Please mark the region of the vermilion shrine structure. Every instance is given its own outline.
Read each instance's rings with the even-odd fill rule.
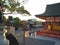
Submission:
[[[40,35],[40,34],[47,36],[57,37],[60,38],[60,3],[55,3],[57,4],[53,4],[47,5],[46,10],[43,14],[34,15],[37,17],[41,19],[44,19],[45,21],[43,25],[44,26],[44,30],[42,31],[38,31],[37,34]],[[41,32],[42,32],[43,33],[41,33]],[[49,35],[48,36],[48,34],[49,34]]]

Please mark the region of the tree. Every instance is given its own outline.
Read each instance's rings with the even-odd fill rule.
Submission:
[[[13,27],[14,25],[17,30],[19,26],[20,28],[21,23],[21,20],[17,17],[15,19],[14,17]]]
[[[0,0],[0,23],[2,23],[2,14],[3,16],[2,11],[4,9],[2,9],[4,2],[5,1]]]
[[[13,17],[11,16],[9,16],[8,19],[9,21],[13,21]]]
[[[17,1],[16,3],[15,0],[8,0],[8,5],[5,5],[5,9],[6,9],[12,13],[18,9],[20,5]]]
[[[17,17],[15,18],[14,19],[15,23],[14,21],[15,24],[19,24],[21,20]]]
[[[7,21],[6,17],[4,16],[2,16],[2,20],[4,23],[4,25]]]
[[[12,14],[15,10],[17,13],[26,14],[30,15],[30,14],[26,9],[25,11],[23,4],[21,7],[21,4],[17,1],[16,3],[16,0],[8,0],[8,4],[10,5],[5,5],[5,9],[8,9]]]
[[[4,11],[1,10],[3,6],[4,10],[6,10],[6,9],[12,13],[15,11],[17,12],[25,15],[26,14],[30,15],[30,14],[26,9],[25,11],[24,6],[20,6],[22,5],[17,1],[16,3],[16,0],[8,0],[8,5],[6,1],[7,0],[0,0],[0,9],[1,7],[0,12],[0,17],[2,20],[2,12]],[[24,32],[25,34],[25,30],[24,28]],[[1,19],[0,22],[2,21]],[[24,43],[23,42],[23,44],[24,44]]]
[[[26,9],[25,11],[24,6],[21,6],[21,5],[18,1],[14,0],[8,0],[8,3],[7,1],[6,3],[7,0],[0,0],[0,8],[1,6],[0,13],[1,11],[0,15],[1,20],[2,18],[2,12],[8,10],[6,11],[10,11],[10,13],[13,13],[15,11],[21,14],[25,14],[23,15],[27,14],[30,15],[30,14]],[[3,9],[2,8],[3,6]],[[2,9],[2,10],[1,10],[1,9]]]
[[[22,14],[26,14],[30,15],[30,14],[26,9],[25,11],[24,6],[22,6],[18,8],[17,11],[17,12]]]
[[[7,20],[7,24],[10,26],[11,25],[13,25],[14,19],[12,16],[9,16]]]

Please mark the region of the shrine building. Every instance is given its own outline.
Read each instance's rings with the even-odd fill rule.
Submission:
[[[35,15],[37,17],[41,19],[44,19],[45,20],[44,24],[43,22],[44,30],[52,31],[60,31],[60,3],[54,3],[56,4],[51,4],[47,5],[46,10],[43,14],[39,14]],[[60,33],[60,32],[59,32],[59,33]]]

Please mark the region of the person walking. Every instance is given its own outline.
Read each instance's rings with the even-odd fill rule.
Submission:
[[[5,33],[7,41],[8,39],[9,41],[9,45],[19,45],[18,41],[17,40],[14,36],[13,34],[8,31],[6,32],[8,33]]]

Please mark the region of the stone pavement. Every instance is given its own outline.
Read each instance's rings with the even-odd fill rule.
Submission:
[[[54,45],[56,43],[53,41],[45,40],[32,38],[28,37],[29,38],[25,38],[25,45]],[[3,36],[4,35],[0,35],[0,45],[4,45]],[[19,40],[20,45],[23,45],[23,41],[22,40],[23,38],[19,36],[19,38],[20,42]],[[22,35],[21,34],[21,36],[22,36]]]
[[[25,45],[60,45],[60,39],[53,38],[49,37],[41,36],[34,36],[36,37],[31,36],[27,38],[25,38]],[[19,40],[20,45],[23,45],[23,33],[20,33],[21,31],[20,32],[18,31],[19,32],[18,36],[17,37],[18,42]],[[3,39],[3,35],[1,33],[0,35],[0,45],[4,45]]]
[[[31,36],[27,37],[29,38],[25,38],[25,45],[55,45],[55,41],[47,40],[43,40],[46,38],[43,39],[41,39],[37,36],[35,37]],[[17,30],[16,34],[17,32],[17,36],[16,37],[20,45],[23,45],[23,31],[19,30]],[[39,38],[39,39],[38,40],[38,38]]]
[[[25,41],[25,45],[55,45],[55,42],[53,41],[46,40],[38,39],[30,38],[26,38]]]
[[[3,34],[3,31],[0,31],[0,34]]]
[[[33,36],[29,36],[28,38],[25,38],[25,45],[60,45],[60,39],[56,38],[49,37],[40,35],[41,36],[35,36],[37,35]],[[23,36],[22,38],[23,33],[22,35],[18,36],[20,41],[19,41],[21,45],[22,45],[23,41]]]
[[[4,39],[2,34],[0,34],[0,45],[4,45],[4,40],[2,39]]]
[[[32,37],[27,37],[29,38],[25,38],[25,45],[55,45],[55,42],[53,41],[40,39]],[[23,45],[23,34],[20,35],[19,36],[18,34],[17,39],[20,44],[21,45]]]
[[[41,36],[37,36],[33,37],[31,35],[30,38],[32,38],[42,40],[47,40],[55,42],[55,45],[60,45],[60,39],[56,38],[49,37],[40,35]]]

